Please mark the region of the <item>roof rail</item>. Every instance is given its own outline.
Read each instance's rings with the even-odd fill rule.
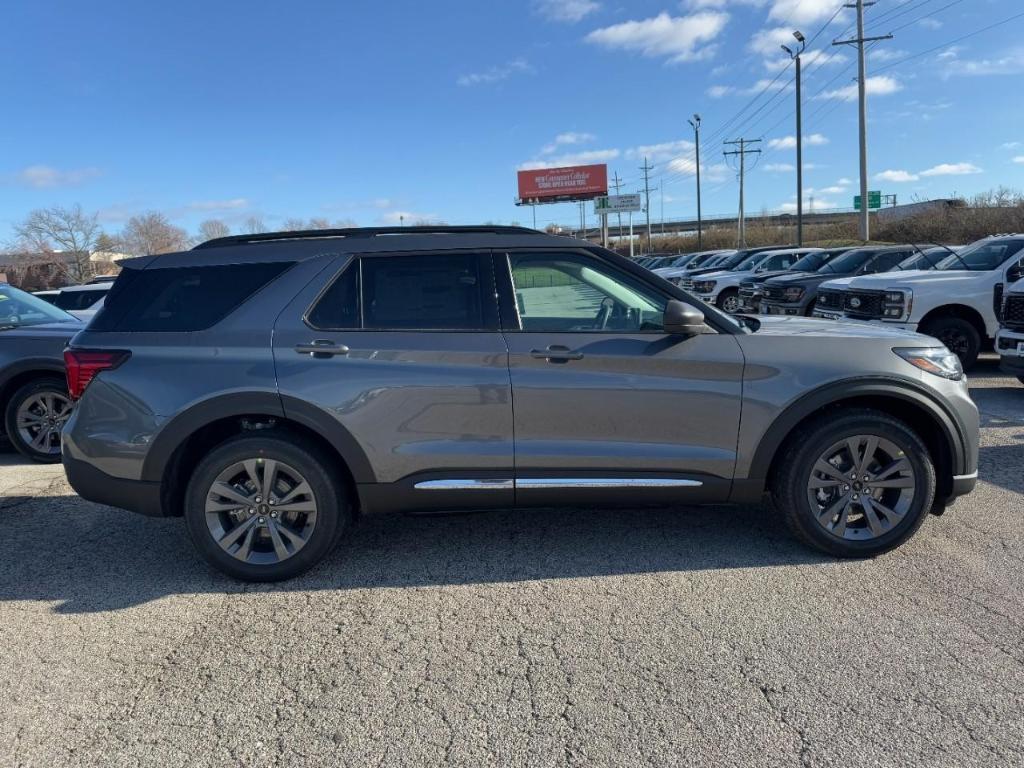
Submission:
[[[195,246],[192,250],[218,247],[290,240],[344,238],[366,238],[379,236],[445,234],[545,234],[537,230],[519,226],[489,225],[446,226],[369,227],[269,232],[227,236],[209,240]]]

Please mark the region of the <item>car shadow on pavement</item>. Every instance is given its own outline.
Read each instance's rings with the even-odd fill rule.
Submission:
[[[1020,468],[1024,462],[1024,432],[1020,432],[1011,437],[1015,442],[1007,445],[983,446],[979,449],[979,479],[1017,493],[1024,493],[1024,477],[1021,473]]]
[[[73,496],[7,498],[1,513],[7,534],[0,539],[0,601],[54,601],[58,613],[85,613],[123,609],[178,594],[371,589],[386,587],[421,587],[559,579],[595,578],[643,573],[690,571],[830,563],[838,563],[791,540],[767,507],[712,507],[605,511],[539,510],[411,517],[392,515],[362,519],[324,563],[299,578],[273,585],[242,584],[213,571],[195,554],[181,519],[148,519],[84,501]]]

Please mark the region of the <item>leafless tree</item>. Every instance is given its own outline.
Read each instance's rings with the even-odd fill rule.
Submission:
[[[308,223],[308,229],[330,229],[332,226],[329,220],[325,218],[311,218]]]
[[[304,219],[295,217],[284,219],[282,226],[282,230],[287,231],[301,231],[306,229],[306,223]]]
[[[244,225],[244,232],[247,234],[256,234],[266,232],[267,229],[261,217],[255,216],[250,216],[246,221]]]
[[[184,250],[188,247],[188,236],[184,229],[171,224],[163,214],[153,211],[134,216],[127,222],[120,236],[125,251],[133,255],[142,255],[163,253]]]
[[[197,235],[195,239],[196,244],[218,238],[229,236],[231,232],[229,226],[223,221],[219,219],[208,219],[201,222],[199,226]]]
[[[14,231],[25,250],[39,256],[40,263],[48,258],[59,259],[63,269],[72,281],[81,282],[92,275],[91,253],[96,249],[96,242],[101,233],[97,214],[86,214],[78,204],[71,208],[57,206],[32,211],[23,222],[15,226]]]

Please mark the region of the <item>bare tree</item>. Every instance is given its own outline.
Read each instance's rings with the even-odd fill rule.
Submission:
[[[266,227],[262,219],[257,216],[250,216],[246,221],[244,225],[244,232],[247,234],[259,234],[267,231]]]
[[[163,214],[153,211],[134,216],[128,221],[120,236],[124,250],[133,255],[142,255],[163,253],[184,250],[188,247],[188,237],[185,230],[171,224]]]
[[[282,229],[285,231],[301,231],[306,229],[306,224],[305,219],[293,217],[284,220],[282,224]]]
[[[313,230],[320,229],[330,229],[332,226],[329,220],[325,218],[311,218],[308,223],[308,228]]]
[[[208,219],[201,222],[199,226],[197,235],[195,239],[196,244],[210,240],[228,236],[230,235],[230,228],[225,222],[219,219]]]
[[[101,233],[97,214],[86,214],[78,204],[71,208],[57,206],[32,211],[22,223],[15,226],[15,233],[26,249],[42,257],[60,251],[60,256],[53,256],[63,265],[63,269],[71,280],[80,282],[91,276],[93,270],[90,260],[92,251],[96,250],[96,242]]]

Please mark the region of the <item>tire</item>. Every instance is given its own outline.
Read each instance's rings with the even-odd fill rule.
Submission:
[[[799,429],[783,449],[788,452],[772,479],[771,498],[794,537],[815,548],[838,557],[873,557],[894,549],[909,539],[923,523],[933,505],[936,488],[935,468],[927,448],[918,435],[903,422],[884,413],[868,409],[845,409],[822,417]],[[856,438],[874,440],[877,448],[856,479],[851,481],[852,455],[844,441],[854,439],[862,458],[871,443]],[[870,515],[863,501],[865,485],[870,492]],[[867,486],[871,482],[886,483],[885,488]],[[829,467],[827,473],[816,470],[823,462]],[[837,454],[831,454],[836,444],[844,444]],[[864,476],[874,479],[864,483]],[[822,487],[833,482],[835,487]]]
[[[726,289],[720,293],[716,300],[716,304],[718,308],[730,314],[735,314],[739,309],[738,289]]]
[[[959,358],[962,366],[965,370],[971,369],[976,363],[981,347],[981,338],[976,328],[969,321],[956,317],[942,317],[928,322],[922,329],[922,332],[940,340]]]
[[[13,447],[29,459],[41,463],[56,463],[61,461],[60,430],[71,414],[73,407],[63,379],[55,376],[43,376],[27,383],[18,388],[8,401],[4,416],[4,423],[7,436]]]
[[[331,551],[351,523],[350,490],[319,449],[298,438],[287,436],[243,436],[230,439],[212,450],[198,464],[188,485],[184,514],[188,531],[196,548],[211,566],[233,577],[251,582],[276,582],[294,577],[313,567]],[[268,478],[274,490],[265,498]],[[214,492],[215,482],[229,495]]]

